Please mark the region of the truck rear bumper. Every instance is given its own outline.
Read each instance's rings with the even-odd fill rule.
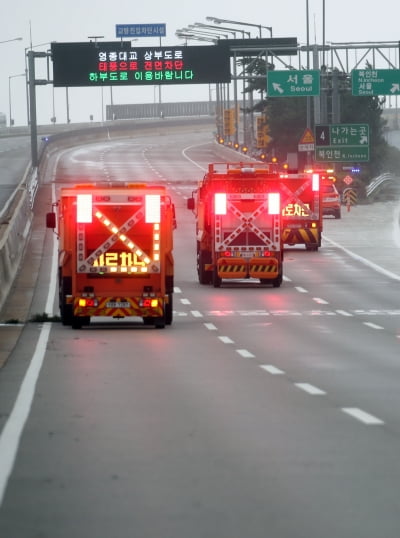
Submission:
[[[262,279],[264,280],[277,278],[280,273],[280,268],[281,264],[277,258],[271,257],[262,258],[260,257],[254,257],[249,259],[228,257],[228,258],[223,257],[218,259],[217,266],[217,273],[220,278],[229,279],[252,278]]]
[[[115,318],[134,317],[160,317],[164,315],[165,305],[168,301],[168,297],[97,297],[86,304],[82,297],[75,297],[73,300],[73,315],[77,317],[111,317]]]
[[[282,233],[282,237],[284,244],[289,245],[301,244],[310,245],[321,246],[321,236],[319,228],[285,228]]]

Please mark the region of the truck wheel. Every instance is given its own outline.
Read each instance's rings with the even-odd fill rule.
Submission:
[[[173,318],[173,296],[171,292],[169,295],[168,293],[168,300],[169,298],[168,304],[165,305],[165,322],[167,325],[171,325]]]
[[[81,329],[82,327],[82,322],[80,317],[73,316],[72,319],[71,326],[72,324],[72,329]]]
[[[276,279],[272,280],[272,284],[274,288],[280,287],[283,279],[282,274],[280,274]]]
[[[90,323],[90,316],[72,316],[72,328],[75,329],[81,329],[83,325],[89,325]]]
[[[218,271],[217,268],[214,268],[212,276],[212,281],[213,285],[215,288],[219,288],[221,286],[222,280],[218,275]]]
[[[209,251],[202,250],[198,252],[197,260],[197,264],[198,276],[200,284],[210,284],[212,280],[212,275],[211,271],[205,271],[205,264],[211,263],[211,255]]]
[[[165,322],[166,324],[165,316],[161,316],[163,317],[153,318],[155,321],[154,326],[155,324],[155,328],[160,329],[166,328],[165,327]]]
[[[66,304],[66,296],[71,294],[72,290],[72,277],[60,277],[59,290],[59,301],[60,315],[62,324],[68,326],[72,325],[73,319],[73,315],[72,304]]]

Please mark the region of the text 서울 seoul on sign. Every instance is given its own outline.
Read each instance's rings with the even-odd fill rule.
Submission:
[[[207,46],[133,47],[130,41],[118,41],[114,42],[92,42],[62,43],[54,42],[50,45],[53,64],[53,85],[57,87],[112,86],[170,84],[222,83],[231,81],[229,49],[223,46]]]
[[[320,70],[303,70],[299,71],[291,70],[272,70],[267,72],[267,92],[269,97],[288,97],[315,96],[320,95]]]
[[[332,124],[330,125],[317,125],[315,128],[315,160],[318,162],[357,162],[369,160],[369,124]]]
[[[155,23],[151,24],[116,24],[116,38],[123,38],[148,37],[166,37],[166,24],[162,23]]]

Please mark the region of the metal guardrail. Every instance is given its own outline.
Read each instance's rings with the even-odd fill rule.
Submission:
[[[30,208],[33,209],[34,202],[35,198],[38,188],[39,184],[38,177],[38,173],[37,169],[34,169],[31,176],[29,182],[28,180],[27,188],[29,200]]]
[[[400,184],[400,178],[391,173],[387,172],[378,176],[371,181],[366,188],[366,194],[368,198],[370,196],[375,192],[383,185],[392,182],[399,182],[399,186]]]

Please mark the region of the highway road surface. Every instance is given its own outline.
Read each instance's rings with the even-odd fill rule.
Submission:
[[[230,151],[214,143],[205,127],[192,132],[175,130],[68,149],[55,156],[36,198],[34,227],[24,267],[3,315],[21,320],[19,326],[1,325],[0,339],[11,343],[0,376],[0,537],[14,538],[398,538],[400,534],[400,274],[399,203],[392,202],[344,208],[341,220],[326,217],[323,244],[317,253],[291,247],[285,252],[284,281],[279,289],[247,281],[227,284],[218,289],[198,284],[195,263],[195,222],[185,203],[210,162],[231,160]],[[78,332],[57,323],[27,321],[40,312],[56,313],[54,252],[57,238],[44,228],[45,216],[60,186],[82,180],[148,181],[167,184],[176,206],[174,319],[172,325],[160,331],[136,321],[97,321]]]

